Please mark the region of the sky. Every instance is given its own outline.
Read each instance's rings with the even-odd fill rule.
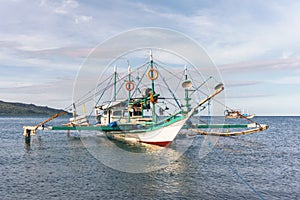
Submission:
[[[89,52],[100,43],[120,33],[137,28],[148,27],[157,27],[170,29],[182,33],[191,38],[204,48],[219,70],[226,88],[226,104],[232,108],[244,109],[251,113],[259,115],[300,115],[300,53],[300,30],[299,26],[300,16],[300,1],[263,0],[203,0],[167,1],[93,0],[79,1],[73,0],[0,0],[0,72],[0,100],[15,102],[33,103],[58,108],[64,108],[72,102],[72,89],[77,73]]]

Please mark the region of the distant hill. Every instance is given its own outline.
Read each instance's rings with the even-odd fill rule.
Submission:
[[[46,106],[37,106],[33,104],[15,103],[9,102],[5,102],[0,100],[0,116],[10,116],[8,117],[17,116],[31,116],[33,117],[38,116],[36,117],[43,116],[51,116],[57,113],[59,113],[63,111],[62,109],[58,109],[50,108]],[[69,113],[65,116],[70,115],[71,115],[71,113]]]

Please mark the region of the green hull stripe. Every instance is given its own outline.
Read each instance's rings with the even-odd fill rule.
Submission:
[[[52,130],[90,130],[107,131],[118,131],[121,129],[117,127],[101,126],[78,126],[74,127],[62,126],[54,126],[53,125]]]

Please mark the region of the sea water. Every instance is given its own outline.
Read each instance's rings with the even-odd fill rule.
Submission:
[[[256,117],[255,120],[269,125],[269,129],[262,132],[235,137],[220,137],[206,156],[199,156],[199,152],[205,140],[204,136],[198,135],[192,137],[193,141],[188,149],[176,160],[172,162],[164,168],[146,173],[129,173],[113,169],[95,158],[86,147],[76,133],[71,133],[70,137],[66,137],[66,132],[45,131],[31,137],[29,141],[24,140],[22,125],[34,125],[44,120],[44,118],[0,118],[0,199],[261,199],[300,199],[300,117]],[[176,152],[176,140],[170,148]],[[120,165],[124,162],[120,159]]]

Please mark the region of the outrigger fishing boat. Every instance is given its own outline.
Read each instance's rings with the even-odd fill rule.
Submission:
[[[112,75],[107,75],[97,86],[97,100],[95,100],[94,113],[96,120],[94,124],[90,123],[89,117],[93,114],[87,115],[78,115],[76,111],[77,107],[84,104],[84,100],[72,103],[73,111],[73,116],[68,123],[60,126],[45,126],[45,124],[55,118],[66,113],[60,113],[55,115],[43,122],[35,126],[24,126],[24,133],[25,137],[29,137],[38,130],[55,130],[100,131],[110,138],[115,139],[122,137],[133,139],[138,142],[162,146],[169,146],[179,133],[181,129],[186,129],[206,135],[212,135],[227,136],[245,134],[266,130],[268,126],[254,122],[247,124],[213,124],[207,123],[197,124],[193,123],[192,117],[200,118],[200,114],[209,106],[211,101],[224,90],[224,85],[210,77],[203,82],[192,79],[187,66],[177,72],[169,69],[163,64],[158,62],[154,62],[151,50],[149,61],[133,69],[128,63],[127,72],[118,72],[118,68],[114,65]],[[223,133],[215,129],[225,129],[235,128],[246,128],[246,130],[230,133],[229,132]],[[212,80],[216,82],[213,88],[208,88],[209,93],[203,92],[202,88],[207,82]],[[144,72],[140,76],[140,71]],[[209,129],[209,131],[204,131],[204,129]]]
[[[251,119],[255,117],[255,114],[250,114],[242,112],[239,110],[231,110],[227,109],[226,111],[225,109],[225,118],[229,118],[227,119],[234,118],[246,118]]]

